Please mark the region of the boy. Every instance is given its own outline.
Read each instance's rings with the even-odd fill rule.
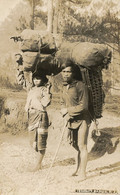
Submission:
[[[34,171],[41,169],[41,165],[43,158],[44,157],[47,143],[48,132],[48,128],[49,124],[48,117],[47,113],[46,108],[50,103],[51,102],[50,85],[47,85],[48,80],[45,75],[41,74],[37,75],[36,73],[34,74],[33,75],[33,85],[34,85],[30,91],[28,93],[27,100],[25,108],[26,112],[28,112],[28,120],[29,126],[28,126],[30,141],[36,151],[40,153],[39,161]]]

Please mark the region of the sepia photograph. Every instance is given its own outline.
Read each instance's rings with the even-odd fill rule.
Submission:
[[[0,195],[101,195],[120,194],[120,0],[0,0]]]

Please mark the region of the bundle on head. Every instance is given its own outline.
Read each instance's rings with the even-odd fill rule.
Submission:
[[[103,44],[98,44],[85,42],[79,43],[81,42],[76,42],[72,43],[68,42],[64,42],[61,46],[60,50],[56,53],[56,56],[59,60],[61,64],[65,62],[71,61],[74,65],[78,66],[81,72],[81,74],[79,74],[76,68],[76,73],[78,74],[77,78],[82,76],[83,83],[84,81],[87,86],[89,95],[89,110],[92,119],[102,117],[102,112],[105,95],[103,91],[102,69],[107,69],[108,65],[111,61],[112,54],[111,50],[107,46]]]

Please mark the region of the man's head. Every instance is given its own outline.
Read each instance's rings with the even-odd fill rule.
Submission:
[[[70,82],[73,80],[74,74],[74,67],[72,63],[70,62],[66,62],[68,63],[63,63],[62,66],[62,76],[64,81],[69,83]]]
[[[70,66],[67,67],[62,70],[62,76],[64,81],[69,83],[70,82],[73,80],[73,76],[72,67]]]

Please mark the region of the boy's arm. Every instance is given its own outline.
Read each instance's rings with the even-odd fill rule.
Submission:
[[[31,100],[30,95],[30,91],[27,96],[26,104],[25,107],[25,111],[28,112]]]
[[[52,94],[50,92],[48,88],[45,88],[43,91],[43,96],[41,100],[41,104],[45,107],[47,107],[50,103],[52,98]]]

